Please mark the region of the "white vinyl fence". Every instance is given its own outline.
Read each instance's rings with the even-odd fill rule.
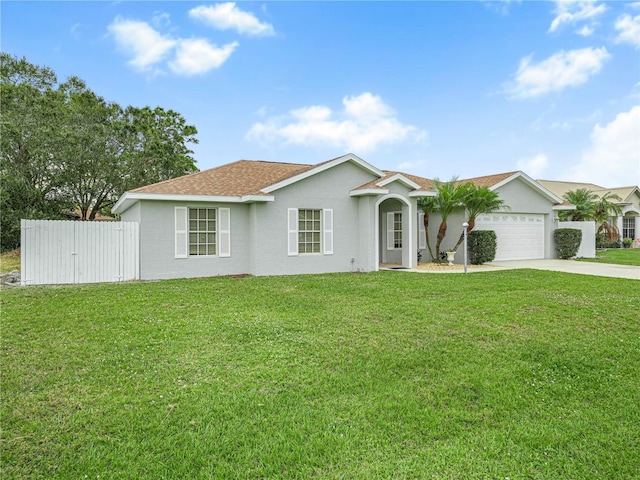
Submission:
[[[139,279],[139,225],[134,222],[97,222],[34,220],[21,220],[21,285],[116,282]]]

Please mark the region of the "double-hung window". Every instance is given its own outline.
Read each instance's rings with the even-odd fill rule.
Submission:
[[[623,217],[623,238],[628,238],[635,239],[636,237],[635,233],[636,233],[635,229],[636,217]]]
[[[192,207],[175,207],[175,221],[174,225],[175,245],[175,258],[187,258],[191,256],[208,256],[231,257],[230,208]]]
[[[216,216],[217,210],[214,208],[189,208],[189,255],[216,255]]]
[[[298,209],[298,254],[313,253],[321,253],[321,210],[317,209]]]
[[[317,254],[329,255],[333,254],[333,209],[305,209],[288,208],[288,256],[295,256],[309,254]]]

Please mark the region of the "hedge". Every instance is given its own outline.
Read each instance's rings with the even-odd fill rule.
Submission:
[[[470,264],[480,265],[486,262],[489,262],[495,259],[497,244],[497,238],[495,232],[491,230],[474,230],[469,232],[467,238],[468,256]]]
[[[554,233],[554,237],[556,248],[558,258],[564,259],[568,259],[576,256],[582,240],[582,231],[578,229],[566,228],[559,228]]]

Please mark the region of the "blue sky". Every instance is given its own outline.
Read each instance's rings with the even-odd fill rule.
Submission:
[[[61,80],[72,75],[80,76],[98,94],[121,105],[160,106],[178,111],[198,129],[199,144],[193,147],[200,170],[244,158],[312,164],[352,152],[378,167],[446,180],[455,175],[465,178],[521,169],[535,178],[593,182],[607,187],[640,184],[640,2],[568,1],[513,1],[385,2],[253,2],[219,3],[180,1],[108,2],[1,2],[2,51],[54,69]]]

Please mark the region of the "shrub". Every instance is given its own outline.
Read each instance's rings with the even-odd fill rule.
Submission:
[[[558,258],[564,259],[568,259],[576,256],[582,240],[582,231],[578,229],[564,228],[559,228],[554,233],[554,237],[556,248]]]
[[[495,232],[490,230],[474,230],[469,232],[467,237],[469,262],[471,264],[479,265],[491,261],[495,259],[497,244],[497,238]]]

